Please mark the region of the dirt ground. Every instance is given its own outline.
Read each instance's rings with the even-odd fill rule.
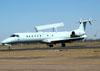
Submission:
[[[91,58],[87,59],[89,58],[84,59],[86,58],[80,59],[65,59],[67,58],[62,56],[62,57],[57,56],[59,57],[41,57],[29,58],[23,59],[25,58],[18,58],[20,59],[16,58],[1,59],[0,60],[0,71],[100,71],[100,59],[89,59]]]
[[[70,49],[71,48],[69,47],[66,48],[70,48],[68,49],[59,49],[61,50],[55,49],[56,50],[50,49],[44,50],[45,48],[44,49],[40,49],[40,46],[41,46],[41,48],[46,46],[44,45],[42,46],[42,45],[33,45],[17,46],[13,46],[11,51],[7,50],[7,47],[3,46],[0,46],[0,71],[100,71],[100,44],[99,44],[100,42],[88,42],[84,43],[80,42],[82,43],[77,43],[67,44],[70,46],[76,46],[74,49]],[[80,46],[79,50],[77,47],[78,46]],[[39,50],[37,49],[33,49],[35,48],[39,48]],[[80,48],[84,48],[85,49],[80,49]],[[92,47],[94,48],[89,48]],[[87,49],[86,47],[87,45]],[[97,47],[99,48],[96,48]]]
[[[89,50],[86,49],[82,50],[43,50],[35,51],[37,50],[25,51],[14,51],[0,52],[0,71],[100,71],[100,49],[91,49]],[[88,52],[90,53],[87,53]],[[28,56],[25,56],[26,55]]]

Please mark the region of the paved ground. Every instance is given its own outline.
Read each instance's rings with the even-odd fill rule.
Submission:
[[[68,55],[62,55],[58,56],[60,55],[54,56],[56,55],[52,56],[54,55],[49,56],[51,55],[47,56],[39,56],[23,57],[0,57],[0,71],[100,71],[100,55],[98,54],[94,56],[92,55],[75,55],[75,56],[73,55],[69,56],[71,55],[66,56]],[[16,51],[20,52],[18,51],[30,50],[32,49],[33,53],[36,50],[43,51],[55,49],[55,50],[62,49],[68,49],[68,48],[29,48],[31,49],[26,48],[28,49],[14,49],[10,51]],[[70,47],[69,49],[80,49],[80,48],[84,49],[95,48],[100,48],[98,47],[86,47],[83,46],[79,47]],[[0,50],[0,51],[5,51],[9,52],[6,50]],[[97,52],[96,50],[95,52],[99,53],[99,51]],[[44,54],[46,54],[45,51]],[[2,52],[4,53],[6,52]],[[37,52],[38,54],[38,51]]]
[[[26,47],[28,48],[25,48],[21,49],[23,48],[15,49],[11,49],[10,51],[18,51],[31,50],[59,50],[64,49],[62,50],[66,49],[64,50],[69,49],[100,49],[100,46],[96,47],[83,46],[70,46],[66,47],[60,47],[52,48],[54,47],[49,48],[51,47],[41,48],[30,48]],[[8,49],[4,50],[6,49],[0,49],[0,51],[9,51]]]

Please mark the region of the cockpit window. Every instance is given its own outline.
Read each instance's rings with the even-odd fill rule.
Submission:
[[[19,35],[16,35],[16,37],[19,37]]]
[[[19,37],[19,35],[16,35],[14,34],[9,37]]]

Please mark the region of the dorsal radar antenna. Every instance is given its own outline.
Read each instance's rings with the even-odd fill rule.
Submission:
[[[64,26],[64,23],[60,22],[62,23],[51,24],[39,26],[36,26],[34,27],[37,33],[38,32],[41,30],[49,29],[53,29],[53,33],[55,30],[57,33],[57,28],[60,27]]]

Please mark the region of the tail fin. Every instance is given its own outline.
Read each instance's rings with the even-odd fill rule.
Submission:
[[[92,18],[91,20],[91,18],[87,20],[81,20],[79,21],[80,25],[78,29],[80,31],[85,32],[86,28],[86,24],[89,23],[91,25]]]

